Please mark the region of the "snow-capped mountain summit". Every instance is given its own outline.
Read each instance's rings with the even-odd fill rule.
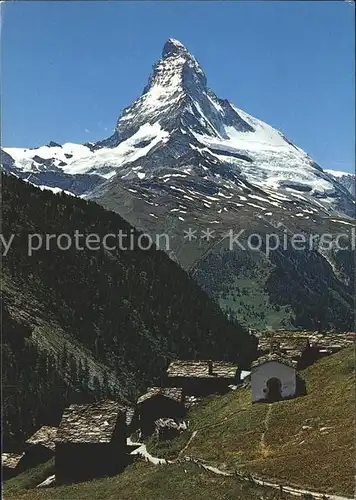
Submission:
[[[164,45],[162,52],[162,56],[163,58],[172,55],[186,54],[190,55],[184,45],[179,41],[173,38],[169,38]]]
[[[102,147],[108,146],[114,147],[138,133],[139,129],[158,122],[161,129],[174,133],[194,132],[211,136],[228,138],[225,132],[224,123],[237,127],[242,131],[253,130],[233,110],[227,101],[220,101],[207,87],[207,80],[203,70],[198,62],[181,43],[173,39],[169,39],[164,46],[161,59],[156,63],[141,96],[132,104],[123,111],[118,120],[114,135],[107,140],[98,144]]]
[[[228,100],[219,98],[207,85],[207,79],[199,63],[181,42],[171,38],[164,45],[161,58],[155,65],[141,96],[121,112],[113,136],[94,144],[81,144],[67,143],[62,146],[54,143],[36,149],[5,148],[5,168],[22,177],[26,177],[36,184],[62,188],[79,195],[100,198],[117,183],[137,194],[138,198],[155,198],[155,204],[160,205],[159,195],[177,202],[182,198],[194,200],[194,208],[207,202],[204,193],[227,199],[238,198],[239,205],[244,201],[242,192],[247,184],[268,198],[276,196],[284,202],[308,204],[326,213],[340,212],[352,217],[355,207],[353,198],[345,188],[319,166],[302,150],[296,146],[277,130],[231,104]],[[229,203],[217,203],[217,210],[229,210]]]

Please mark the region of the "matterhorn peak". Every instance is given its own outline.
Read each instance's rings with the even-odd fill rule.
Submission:
[[[169,38],[164,45],[162,53],[162,57],[165,58],[174,55],[178,55],[183,54],[188,52],[185,46],[179,41],[173,38]]]
[[[169,38],[164,45],[161,59],[154,64],[153,69],[140,97],[122,112],[118,120],[114,135],[96,145],[100,147],[106,146],[113,147],[135,135],[141,127],[156,123],[168,133],[178,130],[183,134],[199,133],[205,135],[228,138],[225,129],[225,125],[235,127],[240,131],[252,131],[252,127],[242,119],[232,108],[228,102],[220,100],[207,86],[207,80],[202,68],[196,59],[181,42],[173,38]]]
[[[117,186],[120,194],[128,185],[133,193],[143,193],[137,197],[149,205],[160,207],[157,201],[148,201],[149,193],[152,188],[152,200],[161,200],[162,206],[173,201],[187,214],[190,205],[194,213],[210,208],[211,202],[216,202],[215,225],[224,212],[258,209],[262,211],[259,217],[274,216],[271,206],[276,206],[276,218],[288,206],[298,210],[296,217],[311,221],[315,212],[327,213],[334,211],[354,218],[355,204],[353,193],[354,179],[346,179],[344,184],[326,173],[304,152],[284,137],[282,133],[231,104],[227,99],[219,98],[208,85],[203,69],[190,51],[178,40],[170,38],[164,44],[162,56],[154,65],[147,84],[139,97],[120,113],[114,133],[103,141],[78,145],[67,143],[61,146],[53,142],[34,151],[30,149],[8,148],[2,154],[5,169],[28,180],[31,173],[31,183],[35,179],[38,184],[67,190],[80,195],[100,196],[111,186]],[[154,215],[155,208],[148,208],[153,218],[160,217],[161,211]],[[83,175],[83,182],[76,178],[77,174]],[[313,209],[304,208],[309,201]],[[256,194],[246,192],[256,189]],[[179,216],[182,223],[186,218]]]

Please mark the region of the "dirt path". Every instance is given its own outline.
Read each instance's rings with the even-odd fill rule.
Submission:
[[[237,477],[241,480],[252,482],[257,485],[272,488],[281,491],[281,484],[275,483],[265,480],[256,477],[252,475],[248,476],[241,474],[237,471],[228,471],[222,470],[217,467],[211,466],[197,459],[186,457],[186,460],[190,460],[204,469],[215,474],[230,477]],[[312,499],[329,500],[354,500],[353,498],[336,495],[321,493],[300,488],[293,487],[282,485],[282,491],[291,495],[296,496],[301,496],[307,494],[311,495]]]
[[[260,448],[261,454],[263,458],[267,457],[269,455],[269,451],[268,448],[266,444],[266,434],[268,431],[271,417],[273,408],[273,404],[270,404],[266,414],[266,415],[264,422],[263,421],[264,429],[261,436],[260,444]]]
[[[218,467],[206,463],[202,460],[187,456],[182,456],[188,448],[198,431],[194,431],[186,445],[180,452],[177,459],[173,460],[160,459],[149,454],[144,444],[140,443],[134,443],[128,438],[128,444],[139,447],[130,454],[135,454],[156,465],[161,464],[183,463],[187,461],[191,461],[207,471],[219,475],[227,477],[235,477],[241,480],[250,481],[257,485],[272,488],[280,491],[281,487],[281,483],[277,483],[266,480],[253,475],[247,475],[236,470],[235,471],[223,470]],[[283,491],[284,492],[294,496],[301,496],[305,494],[311,495],[313,499],[340,500],[354,500],[351,498],[337,495],[321,493],[301,488],[282,485]],[[265,437],[268,430],[272,414],[273,406],[270,404],[264,422],[264,432],[262,433],[260,442],[262,454],[268,453],[268,448],[265,442]]]
[[[197,431],[193,431],[192,435],[191,436],[186,444],[183,449],[179,452],[178,456],[178,460],[180,458],[190,445],[192,441],[195,437],[197,433]]]
[[[177,459],[173,460],[168,460],[152,456],[148,451],[145,444],[138,442],[134,442],[128,437],[126,445],[138,447],[129,454],[136,455],[149,462],[155,465],[174,464],[172,463],[182,464],[187,461],[191,461],[207,471],[219,475],[238,478],[241,480],[252,482],[257,485],[272,488],[281,491],[281,484],[268,481],[258,477],[241,473],[236,470],[234,471],[222,470],[215,466],[207,464],[202,460],[187,456],[182,456],[198,432],[194,431],[186,445],[179,454]],[[282,485],[282,491],[294,496],[301,496],[305,494],[311,495],[313,499],[328,500],[355,500],[351,498],[337,495],[321,493],[294,487]],[[261,437],[261,450],[267,449],[265,442],[265,434],[268,430],[270,420],[272,412],[272,405],[269,406],[264,423],[265,430]],[[36,487],[44,487],[49,486],[55,483],[55,475],[48,478]]]

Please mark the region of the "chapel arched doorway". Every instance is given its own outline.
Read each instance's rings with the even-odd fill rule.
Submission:
[[[282,399],[281,388],[281,381],[277,378],[272,377],[268,380],[266,386],[267,384],[267,400],[270,401],[277,401],[281,399]]]

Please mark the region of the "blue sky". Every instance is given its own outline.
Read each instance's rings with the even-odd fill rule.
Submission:
[[[60,143],[95,141],[111,134],[120,111],[142,93],[153,64],[160,56],[165,39],[173,37],[183,42],[202,64],[210,86],[219,97],[226,98],[240,108],[280,129],[287,137],[309,153],[324,168],[354,171],[354,6],[343,1],[293,2],[193,2],[65,2],[6,2],[2,6],[2,126],[2,142],[4,146],[35,147],[53,140]]]

